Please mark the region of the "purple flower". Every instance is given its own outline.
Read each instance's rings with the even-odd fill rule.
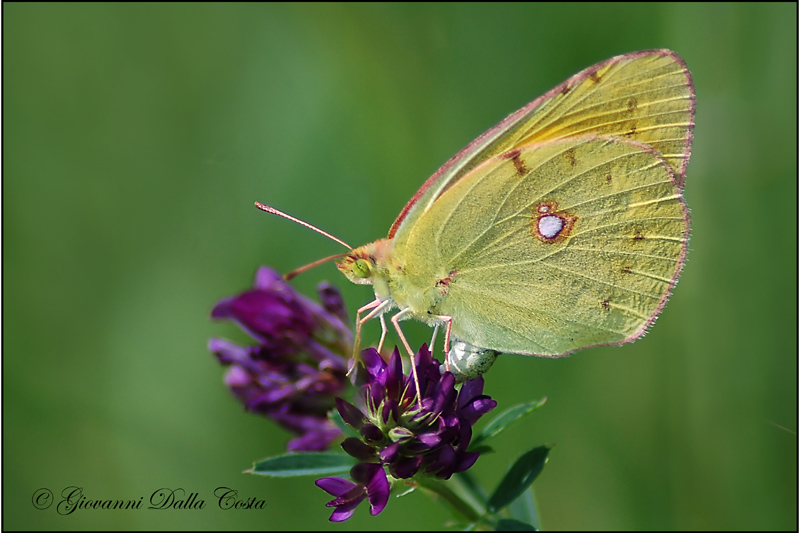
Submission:
[[[370,487],[382,486],[387,471],[394,479],[407,479],[419,474],[430,475],[445,479],[472,467],[480,453],[467,451],[472,435],[472,426],[481,416],[494,408],[498,402],[483,394],[483,379],[479,378],[465,383],[456,391],[454,377],[450,372],[440,373],[440,363],[432,358],[429,350],[424,345],[415,357],[420,393],[419,399],[413,376],[403,374],[399,352],[395,349],[388,363],[372,348],[362,351],[364,366],[358,374],[363,383],[356,397],[356,406],[337,397],[337,409],[345,422],[359,432],[360,437],[349,437],[342,442],[342,449],[360,461],[359,465],[370,469],[369,482],[353,477],[357,484],[338,478],[325,478],[318,481],[318,486],[339,497],[328,504],[338,506],[331,520],[340,521],[349,518],[360,501],[369,496],[373,514],[380,512],[385,504],[375,505],[370,495]]]
[[[218,302],[212,311],[211,318],[233,320],[257,341],[257,345],[243,347],[222,339],[210,339],[209,348],[223,365],[230,367],[224,382],[242,402],[247,410],[267,416],[298,436],[287,444],[289,451],[314,451],[327,449],[342,433],[326,416],[334,406],[334,396],[341,395],[347,385],[345,357],[352,351],[352,337],[341,296],[335,288],[326,283],[318,287],[322,305],[300,295],[275,271],[262,266],[258,271],[253,289]]]
[[[359,483],[333,477],[320,479],[315,482],[318,486],[336,498],[327,503],[327,507],[336,507],[329,521],[340,522],[349,519],[353,514],[357,506],[367,497],[370,504],[370,512],[374,516],[380,513],[385,507],[388,502],[390,491],[390,486],[382,466],[378,464],[360,463],[351,468],[350,476]]]

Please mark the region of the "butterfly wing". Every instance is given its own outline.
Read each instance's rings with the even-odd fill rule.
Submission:
[[[493,157],[518,147],[551,140],[590,135],[620,137],[644,143],[656,151],[674,172],[678,184],[682,187],[691,146],[695,101],[691,76],[682,59],[672,51],[663,49],[638,52],[617,56],[587,68],[511,115],[476,139],[430,177],[403,209],[390,229],[388,237],[395,239],[395,248],[402,248],[408,236],[408,231],[442,194],[478,165]]]
[[[551,141],[523,147],[488,160],[451,186],[413,225],[402,257],[403,271],[410,287],[433,292],[436,303],[429,312],[453,317],[452,334],[472,344],[502,352],[556,356],[587,346],[627,342],[643,334],[663,306],[684,262],[688,232],[688,215],[673,168],[656,150],[640,142],[616,138],[584,137]]]

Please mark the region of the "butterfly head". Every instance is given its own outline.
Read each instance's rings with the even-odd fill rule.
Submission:
[[[337,268],[352,282],[358,284],[371,284],[375,269],[374,262],[368,257],[364,257],[354,254],[348,254],[341,261],[337,263]]]
[[[381,239],[381,240],[353,249],[350,253],[346,254],[342,260],[337,263],[337,268],[352,282],[358,284],[374,284],[376,278],[380,278],[384,277],[383,271],[388,263],[391,247],[389,239]]]

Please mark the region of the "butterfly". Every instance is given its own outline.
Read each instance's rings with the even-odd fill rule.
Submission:
[[[445,327],[446,364],[460,382],[486,372],[499,353],[557,357],[586,347],[630,342],[643,335],[661,311],[680,274],[686,254],[690,220],[682,192],[691,149],[695,104],[693,82],[684,61],[673,51],[662,49],[618,55],[581,71],[511,115],[473,141],[431,176],[400,212],[386,238],[349,250],[336,265],[354,284],[372,284],[376,298],[358,310],[356,321],[356,351],[364,322],[379,316],[382,326],[381,346],[387,330],[383,314],[397,308],[391,322],[409,355],[414,354],[399,325],[401,320],[414,319],[435,327]]]

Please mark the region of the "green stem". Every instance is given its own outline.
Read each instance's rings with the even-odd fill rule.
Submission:
[[[483,507],[469,492],[455,476],[446,482],[442,480],[429,476],[422,475],[414,478],[419,487],[432,494],[438,499],[447,503],[452,507],[452,509],[467,521],[473,523],[481,521],[485,511]]]

